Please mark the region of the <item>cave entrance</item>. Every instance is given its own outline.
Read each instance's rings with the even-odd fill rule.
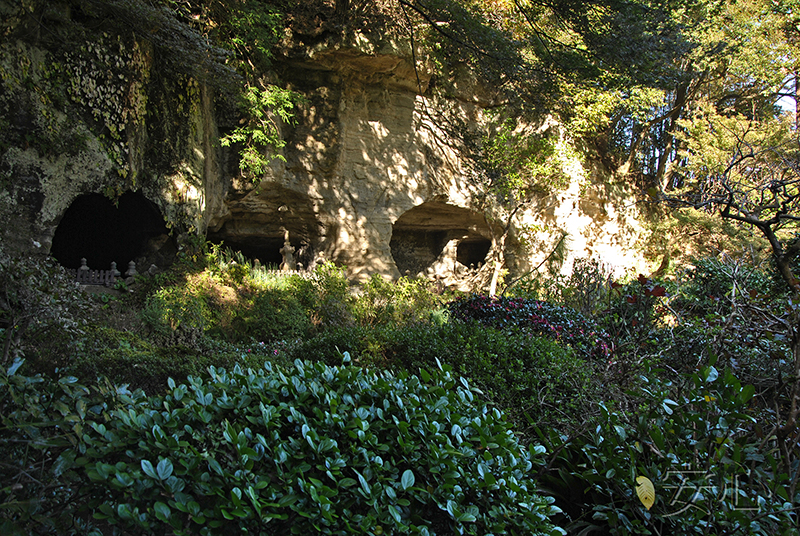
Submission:
[[[484,262],[491,246],[490,233],[482,215],[474,211],[440,202],[426,202],[404,213],[394,224],[390,244],[393,258],[398,269],[402,275],[448,276],[458,272],[461,267],[477,266]]]
[[[491,248],[491,240],[481,237],[473,237],[466,237],[458,243],[457,250],[457,261],[467,267],[476,267],[485,262],[487,256]]]
[[[85,258],[90,269],[107,270],[112,262],[116,262],[119,270],[123,273],[131,260],[161,252],[162,256],[158,260],[164,263],[170,262],[164,250],[170,249],[174,251],[164,219],[156,205],[139,192],[127,192],[120,196],[116,203],[101,194],[88,194],[77,197],[64,214],[54,234],[50,254],[64,267],[73,269],[81,267],[81,258]]]
[[[240,200],[228,204],[230,215],[217,229],[209,229],[207,239],[211,242],[241,253],[250,260],[258,260],[263,267],[278,268],[284,259],[281,253],[287,231],[290,243],[295,249],[294,257],[301,268],[308,268],[313,264],[316,252],[314,248],[319,246],[321,227],[316,215],[313,204],[307,195],[284,187],[276,183],[262,182],[257,190]]]

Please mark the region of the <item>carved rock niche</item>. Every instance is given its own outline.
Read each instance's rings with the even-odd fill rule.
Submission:
[[[471,210],[436,201],[424,203],[404,213],[394,224],[390,245],[393,258],[401,275],[421,276],[431,278],[447,278],[459,275],[472,266],[476,267],[484,262],[491,245],[489,228],[480,214]]]
[[[321,237],[324,233],[311,200],[305,195],[296,191],[284,188],[274,183],[262,183],[257,190],[235,199],[230,199],[227,204],[229,212],[226,218],[208,231],[207,236],[208,240],[214,243],[221,243],[253,260],[258,259],[262,265],[277,268],[282,264],[284,258],[281,252],[285,245],[288,236],[289,243],[294,249],[294,259],[304,268],[309,268],[320,248]]]

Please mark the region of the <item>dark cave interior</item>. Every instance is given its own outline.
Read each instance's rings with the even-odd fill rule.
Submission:
[[[222,245],[223,249],[229,249],[241,252],[243,256],[253,261],[258,260],[262,266],[272,267],[274,268],[280,265],[283,259],[280,250],[284,244],[284,237],[275,237],[259,236],[238,238],[225,237],[221,239],[219,235],[209,232],[208,237],[209,242]]]
[[[491,246],[491,240],[487,238],[489,232],[481,215],[473,211],[439,202],[428,202],[417,206],[403,214],[394,224],[390,245],[393,258],[401,275],[423,273],[437,260],[450,240],[458,240],[457,251],[455,261],[467,267],[483,264]]]
[[[118,270],[124,273],[129,262],[147,254],[149,240],[169,233],[159,209],[140,192],[126,192],[120,196],[116,202],[100,194],[88,194],[77,197],[64,214],[55,232],[50,253],[65,268],[80,268],[82,258],[86,258],[90,269],[108,270],[112,261],[116,262]]]

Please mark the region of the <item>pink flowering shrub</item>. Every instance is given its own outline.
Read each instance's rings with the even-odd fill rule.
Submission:
[[[521,298],[493,297],[474,294],[461,297],[447,304],[451,319],[463,321],[476,321],[486,325],[501,329],[522,329],[540,335],[549,337],[572,347],[582,355],[589,357],[608,358],[612,352],[612,346],[606,333],[593,321],[585,317],[580,313],[568,307],[554,305],[543,301]]]

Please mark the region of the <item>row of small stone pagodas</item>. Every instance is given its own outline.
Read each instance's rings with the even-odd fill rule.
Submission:
[[[109,270],[95,270],[88,268],[87,258],[81,258],[81,266],[77,269],[67,270],[79,284],[92,285],[113,286],[118,280],[122,280],[122,273],[118,270],[116,261],[112,261]],[[282,262],[279,270],[269,270],[261,266],[257,258],[254,263],[256,268],[267,272],[298,273],[304,272],[302,264],[298,263],[294,258],[295,248],[290,244],[287,230],[285,234],[285,242],[283,247],[279,250],[282,256]],[[125,284],[133,284],[137,272],[135,261],[129,261],[124,280]],[[156,265],[151,265],[147,272],[148,275],[153,275],[157,270]],[[317,255],[316,263],[324,262],[322,254]]]
[[[67,272],[75,277],[76,282],[83,285],[93,285],[112,286],[118,281],[123,281],[127,284],[132,284],[137,274],[136,264],[133,260],[128,263],[128,268],[124,274],[124,279],[122,273],[118,270],[116,262],[112,261],[109,270],[93,270],[88,267],[86,258],[81,258],[81,266],[77,269],[67,270]],[[155,265],[151,265],[148,273],[152,274],[156,269]]]

